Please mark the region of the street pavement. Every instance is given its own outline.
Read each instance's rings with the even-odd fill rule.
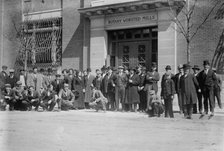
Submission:
[[[123,112],[96,112],[93,110],[76,110],[56,112],[36,112],[34,111],[28,112],[12,111],[0,112],[0,151],[83,151],[175,151],[224,151],[224,110],[218,109],[216,108],[215,116],[209,120],[209,115],[204,116],[201,120],[199,114],[194,114],[192,120],[184,119],[183,116],[176,112],[175,113],[175,119],[165,118],[163,114],[160,118],[155,117],[149,118],[145,113]],[[177,111],[178,109],[175,105],[174,109]]]

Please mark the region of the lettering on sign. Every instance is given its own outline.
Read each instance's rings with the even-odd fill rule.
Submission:
[[[144,22],[148,22],[153,20],[157,20],[157,18],[156,14],[152,14],[154,15],[150,15],[134,16],[128,16],[128,17],[126,16],[118,18],[119,17],[108,18],[106,21],[106,25],[111,25],[122,24],[137,23]]]

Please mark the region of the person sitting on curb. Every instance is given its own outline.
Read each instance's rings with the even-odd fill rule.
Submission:
[[[160,117],[161,113],[162,115],[164,111],[164,107],[162,102],[158,95],[156,95],[154,90],[151,90],[150,93],[151,97],[150,101],[147,101],[147,106],[149,117],[151,117],[155,116]]]
[[[56,93],[57,92],[53,91],[53,86],[54,85],[50,84],[46,87],[48,88],[41,93],[41,98],[40,105],[43,109],[45,111],[51,111],[53,110],[55,105],[56,105]]]
[[[108,102],[107,98],[104,97],[101,91],[96,89],[97,88],[93,88],[93,93],[92,100],[89,104],[91,108],[95,109],[97,112],[101,109],[105,112],[106,112],[106,105]]]
[[[64,88],[60,90],[58,97],[59,97],[58,110],[61,111],[59,110],[64,110],[66,111],[73,108],[73,104],[75,100],[75,96],[69,88],[69,85],[66,83],[64,83]]]

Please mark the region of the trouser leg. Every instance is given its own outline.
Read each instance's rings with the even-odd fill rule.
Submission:
[[[170,100],[164,99],[165,111],[165,117],[168,117],[168,101]]]
[[[214,96],[216,97],[218,105],[219,105],[219,108],[222,108],[221,99],[220,93],[221,93],[219,89],[215,89],[214,92]],[[214,97],[214,101],[215,103],[215,99]],[[214,104],[214,106],[215,106],[215,105]]]
[[[177,93],[178,98],[178,102],[179,108],[181,115],[183,112],[183,106],[182,97],[180,92]]]
[[[168,103],[169,101],[168,109],[169,107],[168,111],[169,109],[169,115],[172,119],[174,116],[173,111],[173,107],[172,103],[173,105],[173,100],[171,99],[169,99]]]
[[[214,92],[213,88],[210,88],[209,91],[209,100],[210,110],[213,114],[214,110]]]
[[[203,94],[204,98],[204,109],[205,113],[208,113],[208,94],[207,93],[209,92],[205,91]]]
[[[198,104],[199,113],[202,113],[202,93],[201,92],[197,92]]]

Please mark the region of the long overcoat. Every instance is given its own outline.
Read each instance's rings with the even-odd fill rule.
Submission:
[[[199,86],[198,82],[196,78],[193,74],[188,74],[187,76],[183,75],[182,77],[181,75],[180,82],[180,88],[182,97],[183,105],[191,104],[195,104],[197,101],[197,97],[196,88],[200,87]]]
[[[129,77],[129,80],[132,80],[131,84],[130,81],[127,86],[126,93],[126,98],[125,103],[129,104],[133,104],[140,103],[140,100],[138,91],[138,87],[140,83],[140,79],[139,75],[135,74],[134,75]]]
[[[86,76],[85,79],[85,98],[84,102],[87,103],[89,103],[92,97],[92,92],[93,94],[92,87],[93,81],[95,78],[95,76],[91,75],[88,76],[90,77]]]

